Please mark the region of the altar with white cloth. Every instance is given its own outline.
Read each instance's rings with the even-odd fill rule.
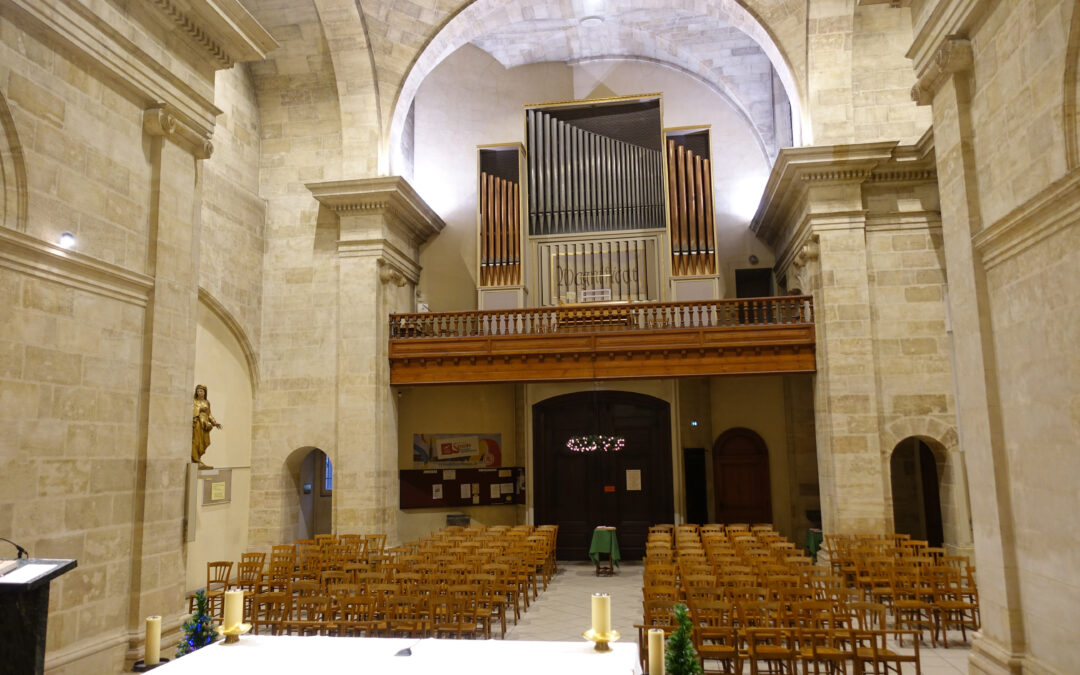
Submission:
[[[397,675],[457,675],[540,675],[586,673],[590,675],[642,675],[637,645],[632,642],[611,644],[612,652],[598,653],[591,642],[563,642],[326,637],[244,635],[236,644],[216,643],[154,669],[160,675],[256,673],[260,675],[297,675],[301,673],[393,673]],[[412,655],[397,655],[407,649]]]

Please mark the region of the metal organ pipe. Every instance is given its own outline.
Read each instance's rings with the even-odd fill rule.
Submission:
[[[663,153],[580,128],[541,110],[528,110],[527,115],[528,131],[529,179],[533,181],[529,199],[530,234],[537,235],[633,229],[648,229],[664,227],[661,164]]]

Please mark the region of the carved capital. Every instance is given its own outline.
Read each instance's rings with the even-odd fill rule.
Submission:
[[[969,71],[973,64],[973,55],[970,40],[956,36],[949,36],[942,44],[934,54],[932,60],[911,90],[911,98],[919,105],[927,105],[931,103],[934,95],[939,88],[950,76]]]
[[[147,134],[154,136],[161,136],[171,141],[190,152],[197,159],[207,159],[212,155],[213,145],[210,139],[210,133],[202,129],[195,124],[185,121],[174,108],[166,104],[159,104],[144,111],[144,129]]]
[[[404,287],[408,281],[404,273],[384,259],[379,259],[378,263],[379,267],[379,276],[380,282],[384,285],[392,284],[397,287]]]

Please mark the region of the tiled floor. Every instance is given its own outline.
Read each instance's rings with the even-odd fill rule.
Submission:
[[[510,624],[505,639],[553,641],[582,641],[582,633],[589,628],[591,621],[591,593],[606,592],[612,595],[612,627],[622,633],[622,641],[637,641],[634,625],[641,622],[642,564],[629,562],[624,563],[613,577],[596,577],[594,565],[582,562],[559,562],[559,574],[552,580],[546,592],[542,591],[516,626]],[[920,648],[921,671],[925,675],[956,675],[968,672],[967,662],[970,648],[960,641],[960,634],[950,632],[950,648],[932,648],[927,644]],[[901,651],[911,652],[909,642],[908,648]],[[914,671],[908,668],[905,673]]]

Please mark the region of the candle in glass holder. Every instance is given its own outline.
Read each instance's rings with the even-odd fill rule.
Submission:
[[[665,667],[665,650],[664,631],[661,629],[649,629],[648,640],[648,671],[649,675],[664,675]]]
[[[239,590],[229,591],[225,592],[224,629],[232,629],[242,623],[243,609],[243,591]]]
[[[609,594],[603,593],[594,593],[592,596],[592,629],[595,635],[605,635],[611,632],[611,598]]]
[[[144,664],[148,666],[158,664],[160,660],[161,618],[161,616],[151,616],[146,618],[145,639],[145,647]]]

